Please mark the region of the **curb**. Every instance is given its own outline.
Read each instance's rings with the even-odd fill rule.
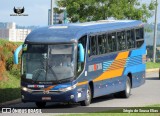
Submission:
[[[147,74],[149,72],[158,72],[160,69],[160,68],[156,68],[152,69],[146,69]]]
[[[2,103],[0,103],[0,106],[3,107],[14,104],[19,103],[21,102],[21,98],[16,99],[11,101],[9,101]]]

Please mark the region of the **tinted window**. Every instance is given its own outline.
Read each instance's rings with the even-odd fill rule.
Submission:
[[[78,62],[79,54],[77,54],[77,63],[78,61],[77,66],[77,78],[80,73],[81,75],[82,70],[83,72],[84,66],[84,62]],[[78,42],[79,43],[81,43],[82,44],[84,48],[84,53],[86,50],[87,36],[84,36],[80,38]],[[79,52],[79,49],[78,50]],[[86,53],[85,52],[85,54],[86,54]]]
[[[141,39],[143,39],[143,28],[139,28],[141,29],[136,29],[136,40]]]
[[[141,47],[144,42],[144,40],[140,41],[137,41],[137,47]]]
[[[83,37],[79,39],[78,43],[81,43],[82,44],[84,48],[84,52],[86,52],[86,48],[87,36],[83,36]]]
[[[136,47],[135,46],[135,41],[134,30],[133,29],[131,30],[126,31],[127,43],[127,45],[128,49]]]
[[[107,43],[107,39],[105,34],[101,35],[98,35],[98,46],[99,50],[98,48],[99,54],[105,54],[107,51],[106,47]]]
[[[117,36],[118,46],[118,50],[122,50],[126,49],[126,41],[125,32],[123,31],[121,32],[117,32]]]
[[[144,29],[142,28],[138,28],[140,29],[136,29],[136,43],[137,47],[141,47],[144,42]]]
[[[96,36],[91,36],[90,39],[90,54],[93,55],[97,55],[97,40]]]
[[[112,52],[117,51],[117,46],[116,37],[116,33],[111,33],[113,34],[108,34],[108,46],[107,50],[108,48],[108,52]]]

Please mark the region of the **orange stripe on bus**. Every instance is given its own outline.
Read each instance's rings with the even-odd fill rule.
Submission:
[[[119,53],[115,60],[123,59],[128,58],[129,52],[130,51],[125,51],[127,52],[123,52]]]
[[[46,92],[46,90],[50,90],[55,86],[50,86],[44,89]]]
[[[115,59],[111,65],[105,72],[95,79],[93,81],[95,82],[107,79],[116,77],[121,76],[124,70],[124,67],[126,63],[127,57],[128,59],[129,51],[125,52],[123,52],[119,53],[117,57]],[[119,65],[120,64],[122,65]]]
[[[76,85],[78,86],[83,85],[88,83],[88,81],[83,81],[85,82],[80,82]]]

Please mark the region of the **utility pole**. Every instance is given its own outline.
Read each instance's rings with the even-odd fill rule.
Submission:
[[[155,13],[155,21],[154,30],[154,34],[153,47],[153,61],[155,64],[156,52],[156,46],[157,32],[157,7],[158,3],[157,5],[157,0],[156,0],[156,4]]]
[[[50,25],[53,25],[53,0],[51,0],[51,8],[50,12],[51,10],[50,15]]]

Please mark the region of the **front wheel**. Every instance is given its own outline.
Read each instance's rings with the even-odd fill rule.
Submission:
[[[46,104],[46,102],[37,102],[35,103],[38,108],[44,108]]]
[[[92,96],[91,90],[89,84],[88,87],[86,95],[86,99],[85,100],[80,102],[81,106],[86,106],[90,105]]]

